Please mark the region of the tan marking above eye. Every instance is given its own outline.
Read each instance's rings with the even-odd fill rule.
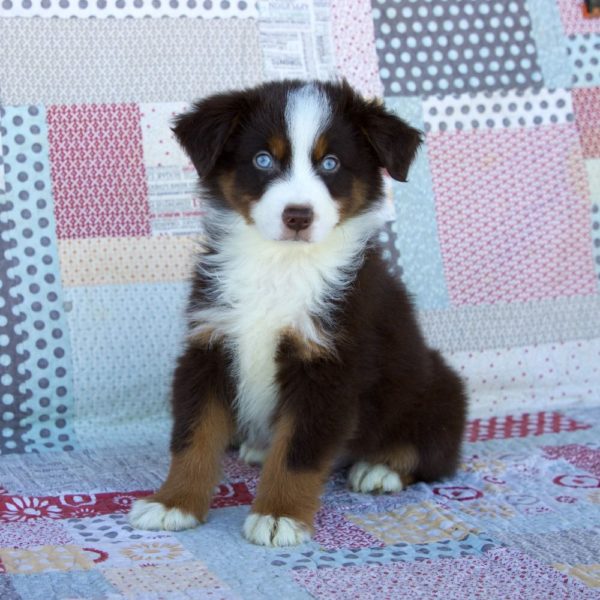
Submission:
[[[320,135],[317,139],[315,145],[313,149],[313,158],[315,162],[320,162],[324,158],[327,153],[328,145],[328,140],[324,135]]]
[[[288,147],[288,143],[283,137],[275,135],[268,139],[268,146],[271,153],[277,160],[281,162],[285,157],[287,153]]]

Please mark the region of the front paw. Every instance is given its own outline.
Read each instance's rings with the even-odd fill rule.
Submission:
[[[176,507],[168,508],[160,502],[145,499],[141,499],[134,502],[129,513],[129,521],[132,526],[138,529],[151,530],[161,530],[178,531],[196,527],[201,522],[192,514]]]
[[[310,533],[309,528],[306,524],[294,519],[290,517],[277,517],[269,515],[264,515],[253,513],[247,517],[243,528],[243,532],[246,539],[255,544],[259,545],[275,547],[280,546],[293,546],[306,542],[310,540]]]

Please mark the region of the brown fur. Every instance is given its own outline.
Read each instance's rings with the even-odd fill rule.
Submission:
[[[333,349],[316,343],[303,337],[295,330],[291,328],[287,328],[282,331],[280,343],[282,347],[288,348],[290,352],[295,352],[303,360],[307,361],[332,355],[334,351]]]
[[[351,185],[351,190],[349,195],[340,201],[340,208],[341,222],[359,213],[365,204],[365,198],[367,197],[365,184],[359,178],[354,178]]]
[[[303,523],[312,530],[313,519],[319,507],[319,498],[322,487],[328,476],[331,465],[331,458],[323,457],[319,464],[310,469],[290,469],[288,462],[288,456],[294,435],[294,422],[288,415],[284,415],[276,425],[274,439],[264,466],[256,498],[252,507],[252,512],[279,517],[291,517]]]
[[[192,514],[199,520],[203,521],[209,508],[215,488],[219,481],[221,457],[230,440],[234,428],[231,412],[224,404],[207,398],[200,418],[191,435],[190,445],[184,450],[173,454],[169,472],[167,479],[161,487],[149,500],[163,503],[167,508],[176,507]]]
[[[289,144],[285,138],[279,135],[275,135],[268,139],[268,147],[272,154],[279,162],[283,162],[288,155],[290,151]]]
[[[317,139],[315,145],[313,149],[313,160],[318,163],[325,157],[327,152],[328,146],[328,141],[325,135],[320,135]]]
[[[221,190],[223,195],[231,205],[236,207],[238,211],[244,218],[248,224],[252,224],[253,220],[250,213],[250,208],[252,199],[250,195],[241,196],[236,192],[235,172],[231,171],[220,175],[218,179]]]

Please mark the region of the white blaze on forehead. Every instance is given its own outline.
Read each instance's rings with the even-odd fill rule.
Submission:
[[[327,97],[315,84],[308,84],[289,93],[285,110],[287,133],[291,148],[291,164],[289,170],[269,185],[264,195],[251,209],[251,215],[258,229],[266,239],[280,240],[284,234],[284,226],[282,220],[282,213],[286,206],[294,205],[312,207],[314,214],[314,221],[309,230],[311,242],[321,242],[329,235],[340,219],[339,209],[323,180],[315,171],[312,164],[312,151],[318,137],[326,128],[331,118],[331,108]]]
[[[285,115],[288,133],[292,149],[292,173],[300,170],[312,172],[311,156],[312,150],[320,133],[325,129],[331,117],[331,110],[327,96],[313,84],[309,84],[289,93]]]

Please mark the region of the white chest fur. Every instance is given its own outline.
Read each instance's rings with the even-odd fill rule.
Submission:
[[[316,324],[317,320],[327,318],[331,299],[340,297],[354,278],[366,244],[373,230],[373,217],[366,216],[351,221],[339,227],[322,244],[266,241],[256,230],[238,219],[220,245],[217,253],[208,259],[211,265],[210,275],[215,294],[213,303],[191,312],[191,335],[212,332],[215,338],[223,338],[233,355],[237,388],[236,406],[239,426],[245,432],[248,442],[255,446],[266,446],[270,437],[270,420],[278,398],[275,355],[283,330],[292,329],[312,343],[327,345],[330,341],[324,338]]]

